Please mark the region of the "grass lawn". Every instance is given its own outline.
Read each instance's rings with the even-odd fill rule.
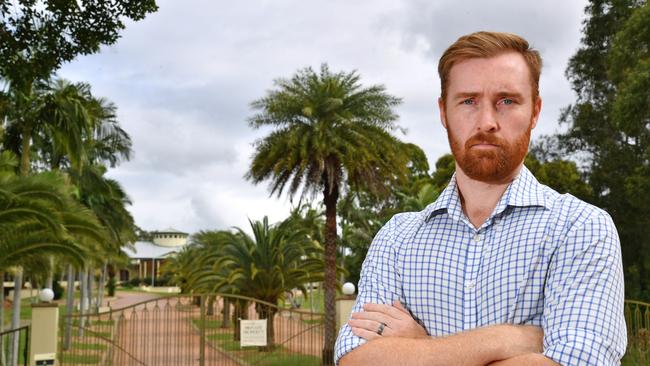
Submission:
[[[650,351],[643,352],[636,347],[629,345],[627,351],[623,359],[622,358],[621,366],[639,366],[648,365],[650,362]]]
[[[71,345],[72,350],[73,349],[82,350],[97,350],[102,351],[107,349],[109,347],[105,344],[95,343],[80,343],[76,342]]]
[[[275,349],[270,352],[260,352],[258,347],[248,347],[242,348],[239,341],[233,340],[233,334],[229,332],[220,332],[211,334],[207,336],[208,341],[212,342],[221,349],[227,352],[232,352],[235,357],[246,362],[250,362],[256,365],[263,366],[317,366],[321,365],[321,361],[320,357],[293,353],[290,353],[287,349],[280,345],[276,345]]]
[[[101,360],[101,356],[97,355],[75,354],[67,353],[63,353],[65,354],[59,355],[62,363],[67,364],[98,364]]]

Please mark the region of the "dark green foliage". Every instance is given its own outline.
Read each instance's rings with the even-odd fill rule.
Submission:
[[[116,286],[116,281],[115,277],[110,277],[107,282],[107,291],[108,297],[113,297],[115,296]]]
[[[577,95],[577,101],[565,109],[562,120],[568,127],[567,133],[557,136],[557,143],[550,148],[556,150],[552,154],[578,157],[581,167],[585,171],[590,190],[582,193],[586,199],[607,211],[612,216],[619,232],[622,247],[627,297],[642,300],[650,300],[650,193],[650,148],[650,107],[650,7],[646,1],[632,0],[591,0],[586,9],[587,16],[583,30],[582,46],[570,60],[567,75]]]
[[[64,294],[64,289],[57,280],[54,280],[52,284],[53,285],[52,288],[54,295],[54,300],[58,300],[62,298]]]
[[[530,153],[526,158],[525,165],[537,179],[539,182],[548,186],[560,193],[569,193],[579,198],[589,202],[593,200],[593,194],[591,188],[586,182],[580,171],[579,171],[575,162],[558,159],[541,162]]]
[[[137,21],[142,19],[149,13],[157,11],[155,0],[141,0],[137,1],[121,0],[95,1],[91,0],[75,1],[43,0],[21,1],[5,1],[0,1],[0,76],[20,85],[31,85],[32,81],[46,79],[64,63],[72,60],[78,55],[86,55],[98,52],[101,45],[110,45],[115,43],[119,37],[119,33],[124,27],[124,20],[129,19]]]
[[[344,268],[349,272],[346,281],[358,284],[362,264],[373,238],[382,226],[396,213],[408,211],[420,211],[435,200],[448,183],[455,170],[454,157],[448,154],[438,159],[436,163],[436,170],[431,176],[423,169],[428,169],[429,165],[423,153],[417,147],[413,147],[411,156],[414,161],[409,166],[419,166],[419,169],[411,169],[407,178],[400,184],[392,184],[391,189],[391,195],[384,197],[373,196],[362,191],[352,192],[341,199],[338,206],[342,226],[341,243],[346,249],[347,254],[344,258]]]

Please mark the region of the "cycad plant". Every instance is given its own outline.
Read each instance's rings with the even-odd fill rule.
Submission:
[[[277,302],[289,291],[298,290],[308,297],[306,283],[323,281],[322,248],[318,247],[308,237],[304,231],[298,230],[287,221],[274,225],[270,225],[266,216],[260,221],[250,221],[252,236],[240,228],[235,228],[235,232],[222,232],[223,246],[214,255],[215,260],[212,266],[194,274],[194,286],[205,286],[210,283],[214,290],[242,295],[259,300],[255,308],[261,319],[267,319],[267,330],[268,350],[274,347],[274,317],[277,311]]]

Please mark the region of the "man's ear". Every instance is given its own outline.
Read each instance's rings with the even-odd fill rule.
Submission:
[[[542,100],[540,96],[537,96],[533,103],[533,111],[531,125],[531,130],[534,129],[537,123],[538,119],[539,118],[542,106]]]
[[[445,103],[442,97],[439,97],[438,100],[438,104],[440,113],[440,117],[443,128],[447,129],[447,120],[446,116]]]

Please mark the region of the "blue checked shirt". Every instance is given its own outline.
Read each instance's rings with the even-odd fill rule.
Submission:
[[[390,304],[399,299],[432,337],[444,336],[479,327],[495,324],[535,325],[544,328],[543,354],[561,365],[619,365],[626,348],[627,338],[623,312],[624,292],[622,264],[618,234],[608,213],[567,194],[562,195],[539,183],[524,166],[519,175],[508,187],[491,215],[480,228],[476,229],[463,213],[454,177],[436,201],[421,212],[398,214],[385,225],[375,237],[363,265],[357,300],[353,312],[360,312],[364,303]],[[352,334],[349,326],[344,324],[338,336],[335,361],[366,341]]]

